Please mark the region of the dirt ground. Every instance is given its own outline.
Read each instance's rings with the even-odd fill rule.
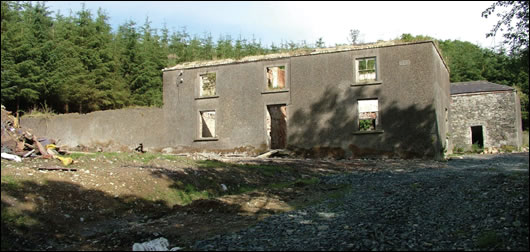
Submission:
[[[220,160],[197,160],[173,155],[129,153],[93,153],[72,155],[76,163],[63,167],[58,160],[37,159],[26,159],[20,163],[2,160],[1,176],[2,220],[2,250],[131,250],[133,244],[163,237],[168,239],[171,247],[189,248],[195,241],[248,227],[271,215],[316,203],[328,197],[337,197],[346,189],[346,185],[327,186],[318,182],[320,176],[346,172],[371,172],[383,170],[406,171],[428,168],[445,168],[448,162],[421,160],[321,160],[278,158],[224,158]],[[68,168],[73,170],[48,170],[51,168]]]
[[[341,190],[318,185],[318,176],[351,170],[352,164],[328,161],[277,159],[224,159],[225,162],[208,160],[195,160],[172,155],[129,153],[96,153],[71,155],[77,162],[64,168],[58,160],[48,159],[25,159],[21,164],[3,159],[1,172],[2,182],[2,250],[130,250],[135,242],[143,242],[160,237],[168,238],[171,246],[186,248],[196,240],[246,227],[273,214],[316,202],[325,195]],[[355,169],[369,168],[369,164],[359,164]],[[72,170],[50,170],[48,169],[67,168]]]

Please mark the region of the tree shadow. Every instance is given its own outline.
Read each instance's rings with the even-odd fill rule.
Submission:
[[[156,178],[169,180],[168,189],[189,193],[206,191],[209,195],[205,198],[192,198],[187,204],[175,205],[165,200],[150,200],[131,193],[124,195],[115,195],[111,192],[95,189],[88,189],[78,184],[63,181],[47,180],[40,182],[36,180],[9,181],[2,179],[2,250],[129,250],[134,242],[142,242],[156,238],[155,233],[166,238],[176,246],[188,245],[198,239],[204,239],[215,233],[225,233],[243,228],[267,216],[282,212],[270,206],[276,202],[286,202],[290,200],[288,195],[265,192],[273,184],[283,183],[292,187],[299,178],[312,177],[340,172],[340,169],[333,169],[332,164],[324,161],[315,163],[323,164],[322,169],[317,170],[302,164],[295,165],[295,161],[285,160],[280,164],[262,160],[247,164],[234,164],[211,160],[197,161],[199,167],[183,167],[144,165],[127,167],[147,169],[150,175]],[[256,198],[263,198],[259,205],[254,206],[252,210],[243,207],[246,200],[252,201]],[[243,195],[247,195],[234,202],[220,200],[216,197]],[[222,189],[221,184],[226,185],[227,190]]]
[[[337,89],[327,89],[320,98],[311,104],[309,108],[295,110],[289,120],[289,127],[288,148],[305,157],[365,158],[378,157],[407,158],[432,158],[438,156],[442,151],[441,138],[438,133],[438,126],[434,106],[430,105],[423,106],[419,103],[403,102],[398,102],[397,98],[389,98],[382,93],[380,88],[376,89],[366,89],[370,87],[351,87],[347,92]],[[378,98],[378,127],[371,133],[359,132],[357,105],[358,100]]]

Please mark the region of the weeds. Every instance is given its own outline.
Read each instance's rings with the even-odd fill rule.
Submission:
[[[21,186],[17,180],[16,180],[11,176],[2,176],[1,179],[1,186],[10,191],[14,191],[20,188],[21,188]]]
[[[481,233],[477,239],[476,244],[479,248],[493,248],[498,247],[503,242],[495,231],[486,231]]]

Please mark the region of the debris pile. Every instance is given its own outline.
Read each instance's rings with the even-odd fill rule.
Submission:
[[[141,243],[135,243],[134,242],[132,251],[177,251],[183,249],[179,247],[174,247],[170,249],[169,248],[169,243],[167,239],[163,237],[162,237],[149,241]]]
[[[17,118],[12,115],[10,111],[7,111],[3,105],[1,107],[1,157],[4,159],[13,160],[17,162],[21,162],[23,158],[47,158],[49,159],[54,158],[60,160],[64,166],[66,166],[74,162],[71,158],[60,157],[61,154],[66,154],[66,152],[59,149],[56,145],[56,140],[44,138],[40,138],[34,135],[31,130],[20,126]]]

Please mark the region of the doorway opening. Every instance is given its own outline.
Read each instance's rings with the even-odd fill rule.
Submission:
[[[286,108],[286,104],[281,104],[279,105],[267,105],[267,132],[270,144],[270,149],[283,149],[286,147],[287,127],[287,122],[286,115],[287,117]]]
[[[480,124],[479,126],[471,126],[472,142],[473,145],[477,145],[479,148],[483,148],[484,146],[483,128]]]

